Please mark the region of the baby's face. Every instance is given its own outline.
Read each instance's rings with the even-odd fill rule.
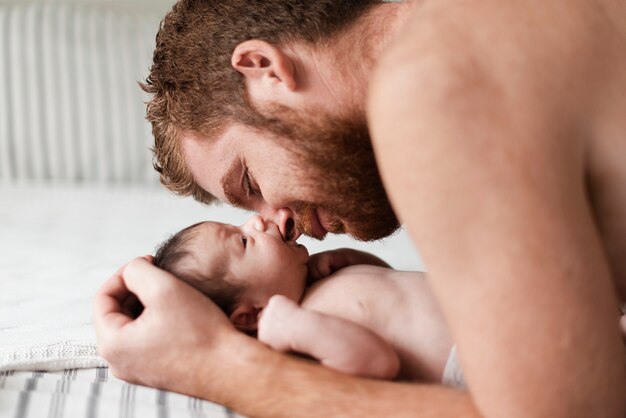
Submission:
[[[239,227],[215,222],[206,222],[199,226],[198,234],[194,240],[194,252],[198,251],[198,261],[204,259],[210,264],[218,263],[225,266],[228,279],[247,286],[248,290],[245,295],[257,306],[264,307],[271,296],[279,293],[299,303],[305,288],[307,272],[308,251],[304,246],[291,242],[285,242],[276,224],[256,215]]]

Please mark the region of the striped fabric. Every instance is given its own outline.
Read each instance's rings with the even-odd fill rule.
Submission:
[[[70,369],[58,372],[0,372],[0,417],[32,418],[93,418],[97,417],[116,418],[149,418],[185,417],[198,418],[236,418],[240,416],[220,405],[195,398],[151,388],[130,384],[111,376],[106,368]]]
[[[151,137],[150,128],[144,117],[145,96],[136,84],[145,79],[151,60],[154,38],[158,25],[158,16],[121,15],[94,7],[83,7],[59,4],[29,4],[21,3],[0,5],[0,182],[46,182],[53,181],[112,184],[123,183],[156,183],[157,176],[151,166]]]

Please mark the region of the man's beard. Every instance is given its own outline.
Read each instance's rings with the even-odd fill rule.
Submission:
[[[347,233],[359,240],[366,241],[381,239],[391,234],[399,228],[399,224],[384,189],[377,167],[365,118],[353,115],[333,116],[321,112],[311,111],[297,111],[281,106],[274,106],[269,113],[278,117],[262,117],[257,112],[253,125],[259,130],[272,133],[280,145],[286,148],[295,155],[299,171],[306,173],[310,183],[302,185],[309,196],[294,208],[296,227],[308,235],[313,235],[311,213],[316,209],[329,217],[324,226],[330,233]]]

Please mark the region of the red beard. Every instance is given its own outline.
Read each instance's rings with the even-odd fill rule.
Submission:
[[[326,229],[332,233],[347,233],[359,240],[368,241],[384,238],[398,229],[399,223],[390,204],[379,174],[365,118],[354,116],[331,116],[318,111],[308,111],[298,112],[282,106],[273,106],[270,113],[281,117],[265,117],[255,112],[247,116],[243,122],[265,132],[271,132],[279,143],[294,154],[299,165],[312,180],[311,184],[302,185],[314,195],[304,200],[294,207],[296,227],[307,235],[313,235],[312,227],[311,209],[316,209],[327,215]]]

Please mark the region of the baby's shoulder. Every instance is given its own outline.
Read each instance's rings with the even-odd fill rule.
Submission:
[[[396,297],[399,291],[398,283],[394,276],[397,272],[392,269],[368,265],[356,265],[344,268],[315,283],[307,291],[301,306],[305,308],[354,320],[372,310],[376,310],[377,306],[385,301]]]
[[[341,269],[337,271],[325,278],[314,283],[310,288],[308,293],[325,292],[332,292],[353,291],[361,288],[366,289],[378,285],[378,286],[388,284],[390,279],[395,271],[393,269],[370,265],[353,265]]]
[[[353,278],[364,277],[386,278],[398,272],[392,268],[372,265],[358,264],[360,265],[353,265],[340,269],[327,278],[339,278],[346,281]]]

